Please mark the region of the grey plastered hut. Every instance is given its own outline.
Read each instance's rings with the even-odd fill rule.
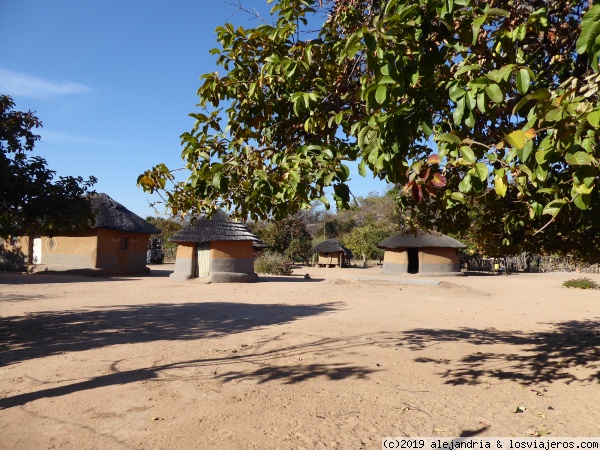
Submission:
[[[415,274],[429,276],[438,275],[442,276],[455,275],[460,275],[459,249],[466,247],[462,243],[448,236],[435,232],[427,232],[419,231],[415,234],[400,232],[379,243],[378,248],[385,249],[383,267],[383,272],[390,274]]]
[[[330,267],[335,266],[342,267],[348,265],[353,256],[351,251],[339,243],[337,239],[334,238],[323,241],[312,248],[312,252],[318,253],[318,259],[317,264],[322,267]]]
[[[32,263],[36,264],[35,271],[65,271],[104,275],[120,275],[145,274],[151,272],[146,266],[146,254],[150,235],[161,231],[104,193],[91,194],[89,198],[95,217],[94,225],[83,232],[53,236],[38,235],[20,238],[19,243],[25,254],[31,253]]]
[[[170,241],[178,243],[175,267],[174,272],[170,275],[174,280],[181,281],[193,278],[200,278],[208,282],[254,282],[258,280],[258,276],[254,271],[254,245],[261,240],[250,231],[245,224],[227,220],[224,214],[216,214],[211,219],[201,217],[186,226],[172,237]]]

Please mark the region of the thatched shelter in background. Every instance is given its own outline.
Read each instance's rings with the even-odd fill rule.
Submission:
[[[255,241],[253,243],[253,254],[254,258],[260,257],[270,246],[261,240],[257,237]]]
[[[202,278],[209,282],[253,282],[258,280],[258,276],[254,271],[254,258],[255,246],[264,245],[257,236],[250,232],[246,224],[229,221],[222,212],[210,218],[201,217],[186,226],[172,237],[171,241],[179,244],[177,250],[175,270],[171,275],[173,279],[181,281],[193,278]]]
[[[448,236],[435,232],[427,232],[419,231],[415,234],[400,232],[379,243],[378,248],[385,249],[383,267],[383,272],[393,274],[445,275],[460,275],[459,249],[466,247],[462,243]]]
[[[332,267],[336,266],[341,267],[348,266],[353,256],[351,251],[339,243],[338,239],[329,239],[320,243],[312,248],[312,252],[318,253],[318,259],[317,264],[321,267]]]
[[[150,272],[146,265],[146,254],[150,235],[158,233],[158,229],[105,194],[91,194],[90,199],[95,216],[94,226],[85,232],[56,236],[34,236],[31,244],[28,237],[21,237],[13,242],[15,247],[21,247],[23,254],[29,254],[36,271],[76,271],[112,275],[144,274]]]

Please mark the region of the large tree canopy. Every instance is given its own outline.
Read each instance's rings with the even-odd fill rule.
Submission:
[[[578,0],[274,0],[275,24],[246,29],[226,24],[216,30],[220,48],[212,50],[225,73],[207,73],[198,92],[201,110],[191,115],[197,120],[191,132],[182,134],[183,158],[191,176],[167,189],[166,184],[173,174],[162,164],[139,176],[138,182],[145,190],[166,190],[167,202],[178,213],[199,213],[224,208],[243,218],[280,218],[306,207],[317,197],[328,205],[324,188],[332,186],[337,207],[347,207],[350,198],[347,161],[358,161],[361,175],[369,168],[377,177],[401,187],[398,201],[410,224],[446,232],[467,232],[477,216],[476,230],[488,232],[490,239],[509,248],[535,247],[570,251],[585,243],[586,248],[600,248],[599,133],[598,58],[600,54],[600,5]],[[319,32],[306,32],[322,17]]]
[[[55,172],[48,168],[46,160],[38,156],[30,157],[26,153],[32,151],[40,136],[32,132],[42,124],[32,112],[13,111],[14,103],[10,97],[0,94],[0,238],[5,238],[11,235],[25,235],[38,231],[51,235],[88,226],[93,216],[91,206],[86,196],[88,189],[97,181],[92,177],[88,180],[84,180],[80,177],[62,176],[55,180]]]

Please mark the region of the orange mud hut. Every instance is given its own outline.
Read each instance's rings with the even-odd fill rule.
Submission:
[[[174,280],[182,281],[194,278],[200,278],[207,282],[225,283],[238,282],[253,282],[258,281],[258,277],[254,270],[254,259],[256,247],[261,242],[257,236],[250,232],[246,224],[229,221],[223,213],[214,215],[211,219],[200,217],[171,237],[171,241],[179,244],[177,250],[175,269],[171,276]]]
[[[466,248],[464,244],[448,236],[435,232],[427,232],[419,231],[415,234],[405,233],[398,233],[386,239],[378,244],[378,248],[384,249],[383,273],[392,274],[412,274],[426,276],[438,276],[460,275],[459,249]]]

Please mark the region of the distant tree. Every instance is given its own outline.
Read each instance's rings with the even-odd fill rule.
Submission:
[[[62,176],[55,180],[55,171],[48,169],[46,160],[38,156],[29,157],[26,153],[32,151],[40,136],[35,134],[33,130],[43,125],[33,112],[22,112],[13,110],[15,105],[11,97],[0,94],[0,237],[5,238],[11,235],[30,235],[36,232],[51,235],[82,229],[89,226],[93,218],[92,208],[87,196],[96,179],[92,177],[85,181],[82,177]]]
[[[148,216],[145,220],[157,227],[160,231],[159,237],[161,237],[163,248],[177,247],[177,244],[170,242],[170,238],[176,233],[183,228],[183,224],[179,221],[167,218],[156,217]]]
[[[267,244],[271,246],[270,250],[284,255],[293,261],[297,258],[307,262],[312,246],[312,239],[306,228],[306,224],[297,218],[292,217],[271,224],[264,232],[261,237]]]
[[[384,251],[376,247],[380,242],[389,237],[397,231],[397,228],[389,222],[385,221],[369,221],[363,225],[356,227],[348,234],[342,238],[342,242],[354,253],[355,257],[361,257],[363,262],[364,267],[368,259],[383,259]]]

